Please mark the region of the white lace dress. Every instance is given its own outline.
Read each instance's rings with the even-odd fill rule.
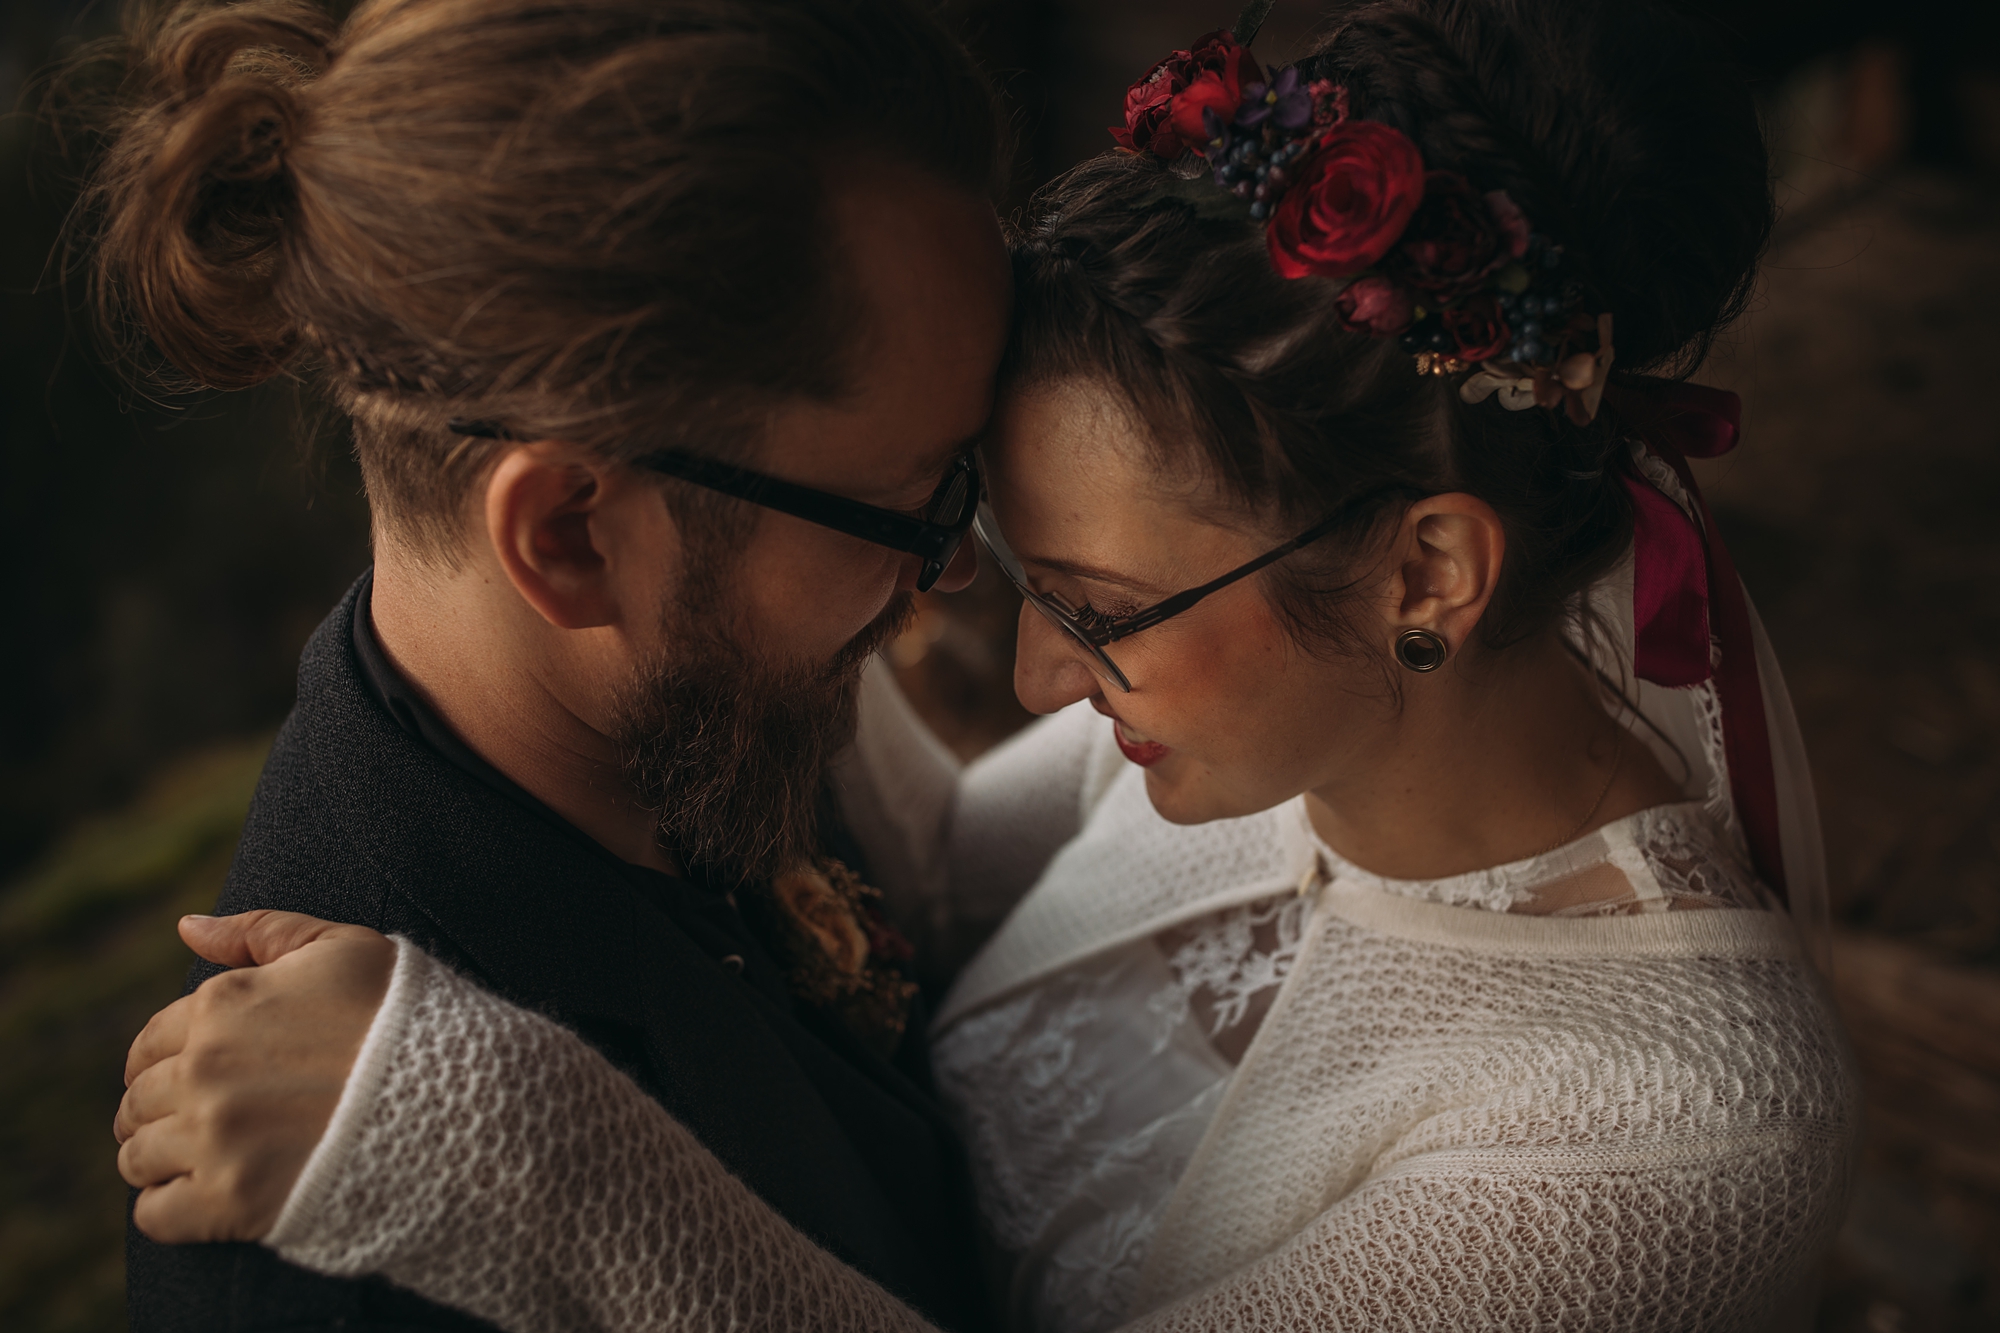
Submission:
[[[1701,802],[1646,810],[1539,857],[1446,879],[1402,882],[1366,873],[1311,836],[1319,865],[1301,890],[1217,912],[1112,950],[957,1019],[938,1034],[934,1053],[941,1089],[960,1115],[992,1241],[1002,1255],[1008,1323],[1043,1333],[1100,1333],[1122,1323],[1131,1307],[1150,1241],[1241,1060],[1299,955],[1313,902],[1308,890],[1323,879],[1454,907],[1563,916],[1605,915],[1705,907],[1774,908]]]

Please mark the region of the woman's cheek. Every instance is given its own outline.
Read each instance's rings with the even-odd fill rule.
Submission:
[[[1298,721],[1274,703],[1283,697],[1288,653],[1280,630],[1265,617],[1244,616],[1191,644],[1172,668],[1172,687],[1151,700],[1146,721],[1128,711],[1132,724],[1173,746],[1175,762],[1148,771],[1148,786],[1161,815],[1177,823],[1253,813],[1287,797],[1266,791],[1275,777],[1282,785],[1285,753],[1298,743],[1293,733]]]

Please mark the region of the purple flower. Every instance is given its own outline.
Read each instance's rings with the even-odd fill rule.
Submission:
[[[1296,67],[1285,67],[1270,84],[1253,83],[1246,86],[1235,120],[1237,127],[1254,128],[1269,119],[1277,128],[1295,134],[1313,122],[1314,102],[1310,91],[1302,86]]]
[[[1203,150],[1212,162],[1224,163],[1232,138],[1229,125],[1225,125],[1218,113],[1211,107],[1203,110],[1204,129],[1208,136],[1207,145]],[[1217,170],[1220,181],[1220,165]]]

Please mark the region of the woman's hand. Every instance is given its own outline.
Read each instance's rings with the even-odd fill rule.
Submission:
[[[133,1220],[142,1233],[161,1242],[256,1240],[268,1233],[331,1117],[390,980],[396,954],[394,942],[372,930],[285,912],[254,911],[224,918],[189,916],[180,921],[180,936],[203,958],[232,967],[155,1015],[132,1045],[125,1072],[127,1090],[114,1123],[121,1176],[140,1189]]]

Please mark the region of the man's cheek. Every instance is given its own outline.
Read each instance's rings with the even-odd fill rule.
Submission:
[[[742,584],[742,624],[747,638],[763,652],[792,661],[824,661],[864,631],[888,608],[896,591],[896,562],[875,557],[872,550],[857,557],[852,542],[841,542],[850,550],[828,549],[831,544],[791,542],[752,552]]]

